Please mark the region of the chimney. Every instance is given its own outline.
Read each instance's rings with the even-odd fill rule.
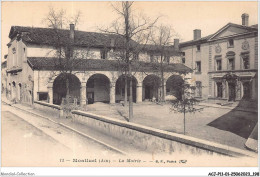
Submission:
[[[75,28],[74,24],[70,24],[70,40],[73,44],[74,43],[75,35]]]
[[[175,50],[179,50],[179,39],[174,39],[174,48]]]
[[[245,14],[242,14],[241,18],[242,16],[242,25],[244,26],[248,26],[249,24],[249,15],[247,13],[243,13]]]
[[[194,40],[200,39],[201,37],[201,30],[199,29],[195,29],[194,31],[193,29],[194,35]]]

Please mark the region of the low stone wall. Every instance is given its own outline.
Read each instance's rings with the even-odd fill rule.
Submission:
[[[33,104],[35,108],[40,110],[47,111],[48,111],[48,115],[49,114],[59,115],[60,117],[63,116],[63,111],[60,106],[44,102],[40,101],[34,101],[34,104]]]
[[[99,131],[105,134],[108,134],[118,139],[123,142],[127,142],[127,144],[131,144],[135,147],[144,151],[154,153],[158,152],[175,153],[181,154],[181,153],[197,155],[210,154],[219,156],[223,155],[234,156],[255,156],[251,152],[207,141],[179,134],[169,132],[144,126],[138,124],[126,122],[110,118],[105,116],[101,116],[81,111],[76,110],[72,112],[73,120],[80,123]]]

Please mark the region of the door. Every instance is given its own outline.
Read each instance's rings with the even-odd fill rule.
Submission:
[[[94,102],[94,92],[87,92],[87,96],[88,104],[93,104]]]
[[[230,83],[228,84],[229,88],[229,101],[235,101],[236,96],[235,83]]]
[[[250,99],[251,92],[250,87],[250,82],[244,82],[243,85],[243,93],[244,91],[243,99],[247,99],[245,100]]]

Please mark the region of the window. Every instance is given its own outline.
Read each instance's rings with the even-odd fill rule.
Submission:
[[[196,73],[201,73],[201,61],[197,61],[196,63],[196,67],[195,70],[196,68]]]
[[[218,71],[222,70],[222,60],[221,59],[217,59],[216,62],[216,70]]]
[[[163,59],[163,62],[168,63],[170,62],[170,56],[166,55],[165,55]]]
[[[197,51],[200,52],[200,45],[195,46],[197,47]]]
[[[196,87],[195,96],[198,97],[202,97],[202,83],[200,81],[196,81]]]
[[[229,39],[228,42],[228,47],[232,48],[233,46],[234,48],[234,40],[233,39]]]
[[[185,64],[185,58],[182,58],[182,63]]]
[[[14,48],[12,48],[12,53],[15,54],[16,53],[16,49]]]
[[[250,67],[249,59],[249,55],[247,54],[243,54],[241,55],[242,59],[242,69],[249,69]]]
[[[135,60],[139,60],[139,53],[133,53],[133,59]]]
[[[48,97],[48,93],[46,92],[38,92],[38,100],[41,101],[47,101]]]
[[[217,96],[218,98],[222,98],[223,91],[223,87],[221,82],[218,82],[216,83],[217,87]]]
[[[106,50],[102,50],[100,51],[101,55],[101,59],[106,59],[107,57],[107,51]]]
[[[150,61],[153,62],[154,62],[154,55],[152,54],[150,54]]]
[[[229,58],[228,61],[228,70],[235,70],[235,67],[234,58]]]

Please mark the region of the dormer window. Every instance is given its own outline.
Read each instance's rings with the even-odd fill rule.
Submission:
[[[233,39],[229,39],[228,42],[228,46],[229,48],[233,48],[234,46],[234,40]]]
[[[197,45],[196,48],[197,48],[197,52],[200,52],[200,45]]]

